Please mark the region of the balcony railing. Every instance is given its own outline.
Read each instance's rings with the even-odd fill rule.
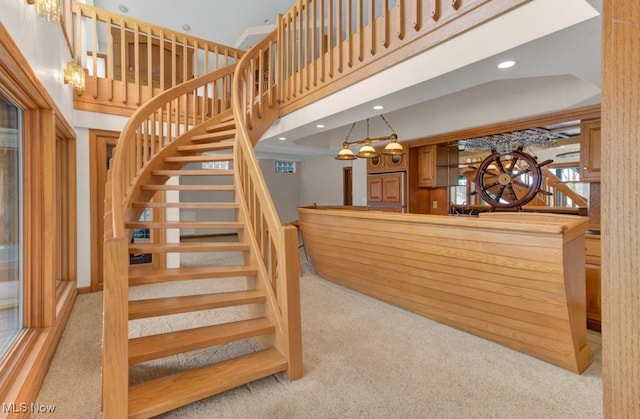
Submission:
[[[73,3],[75,52],[81,65],[87,69],[86,88],[75,96],[75,107],[79,109],[129,116],[142,104],[166,89],[237,62],[243,51],[133,19],[80,3]]]

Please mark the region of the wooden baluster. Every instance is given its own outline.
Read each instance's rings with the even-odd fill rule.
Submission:
[[[97,39],[98,39],[97,20],[97,16],[95,8],[92,13],[92,47],[93,57],[92,70],[95,86],[93,94],[93,98],[97,99],[99,95],[99,87],[97,71],[98,48],[98,44]]]
[[[325,0],[320,0],[320,28],[319,28],[321,35],[319,41],[319,53],[321,62],[320,69],[320,82],[324,83],[325,79],[326,64],[325,59],[326,53],[328,49],[327,36],[325,33]]]
[[[440,15],[440,0],[431,0],[431,9],[430,13],[431,19],[435,22],[439,21]]]
[[[359,35],[358,59],[361,63],[364,59],[364,49],[365,39],[364,32],[363,0],[357,0],[357,27]]]
[[[413,9],[412,14],[413,12],[412,26],[416,32],[419,32],[422,26],[422,0],[413,0]]]
[[[370,12],[370,28],[371,37],[370,41],[371,43],[370,48],[370,52],[372,56],[376,54],[376,25],[375,0],[370,0],[369,4]]]
[[[274,89],[274,77],[273,75],[276,70],[274,56],[274,45],[273,41],[269,41],[268,54],[269,59],[268,64],[269,69],[268,70],[268,105],[271,109],[274,105],[274,97],[273,93]]]
[[[398,39],[403,40],[405,36],[405,0],[398,0],[397,6],[398,12],[397,14],[398,18],[398,28],[396,32]]]
[[[347,0],[347,11],[346,20],[347,28],[346,32],[347,40],[347,64],[349,68],[353,67],[353,42],[354,40],[352,24],[352,0]]]
[[[193,67],[192,74],[192,78],[197,78],[199,73],[199,50],[198,41],[194,39],[193,44],[193,59],[191,60]]]
[[[176,37],[175,33],[171,33],[171,65],[172,63],[171,70],[171,79],[172,83],[171,85],[172,87],[176,86],[177,82],[177,56],[176,41]]]
[[[209,44],[205,44],[204,47],[204,59],[203,70],[203,74],[205,74],[209,73],[209,62],[210,56],[209,58],[210,53],[209,48]]]
[[[165,36],[164,31],[160,31],[159,36],[159,57],[160,75],[159,77],[160,91],[164,91],[166,85],[165,62]]]
[[[459,0],[450,0],[450,4],[451,6],[454,10],[458,10],[460,6],[461,1]]]
[[[329,62],[328,64],[329,68],[328,72],[329,78],[333,78],[334,70],[334,50],[333,46],[334,30],[334,26],[333,22],[334,18],[333,13],[333,4],[334,0],[329,0],[328,9],[328,17],[327,15],[328,23],[328,31],[327,50],[329,54]]]
[[[292,31],[293,37],[293,44],[292,42],[293,50],[293,89],[292,91],[293,97],[297,97],[298,81],[299,74],[301,70],[300,63],[300,47],[301,49],[298,24],[298,11],[296,6],[294,4],[293,11],[293,27]]]
[[[136,99],[135,104],[139,106],[141,102],[141,96],[140,73],[140,47],[139,30],[138,23],[134,23],[134,58],[135,62],[134,67],[134,82],[138,89],[138,94]]]
[[[120,24],[120,41],[121,45],[120,49],[121,61],[121,79],[123,83],[123,87],[124,93],[122,100],[123,105],[128,103],[128,88],[127,75],[126,60],[127,60],[125,47],[126,43],[126,37],[125,24],[124,19],[121,19]]]
[[[76,3],[72,3],[73,14],[75,17],[75,28],[83,28],[82,21],[83,16],[82,14],[82,10]],[[83,36],[74,36],[76,54],[79,54],[83,52],[82,46]],[[94,55],[94,60],[96,59]]]
[[[295,50],[294,52],[295,44],[293,18],[290,11],[287,18],[288,20],[288,35],[289,39],[287,51],[288,55],[286,57],[289,63],[288,80],[287,99],[292,99],[295,95],[295,88],[294,84],[295,72]]]
[[[264,87],[263,82],[265,73],[264,60],[264,50],[260,48],[258,58],[258,78],[257,82],[258,90],[258,118],[262,120],[263,110],[263,92]]]
[[[318,39],[317,10],[317,0],[310,0],[310,4],[312,8],[311,17],[312,24],[311,27],[311,50],[312,76],[312,83],[314,87],[317,86],[318,74],[318,58],[319,60],[318,51]]]
[[[382,45],[385,49],[389,47],[390,34],[390,30],[389,25],[390,25],[389,16],[389,0],[383,0],[382,9],[382,21],[383,25],[382,36]]]
[[[144,161],[144,157],[142,153],[144,152],[144,146],[143,142],[145,137],[144,134],[146,124],[146,120],[145,123],[141,125],[137,132],[135,145],[134,154],[136,158],[135,163],[136,170],[143,165]]]
[[[113,30],[111,17],[109,16],[106,21],[107,49],[107,56],[105,62],[105,74],[107,78],[109,87],[108,96],[107,100],[112,103],[114,94],[114,71],[113,67],[114,59],[113,37],[112,30]],[[94,61],[98,58],[94,56]]]
[[[344,32],[343,21],[343,0],[337,0],[337,12],[336,16],[337,32],[336,36],[337,44],[337,48],[338,60],[337,69],[338,73],[342,73],[344,69],[343,64],[344,57],[343,56],[343,42],[342,33]],[[349,3],[350,3],[350,0],[345,0]],[[348,27],[350,27],[350,23],[348,22]]]
[[[304,55],[305,79],[306,83],[305,90],[309,92],[310,86],[311,69],[310,62],[311,64],[310,55],[310,45],[311,39],[310,34],[311,30],[310,19],[311,14],[309,9],[310,5],[309,0],[305,0],[305,15],[306,19],[305,26],[305,51]]]
[[[154,97],[152,68],[153,68],[153,59],[152,55],[153,47],[152,29],[149,24],[147,27],[147,43],[146,41],[147,49],[147,84],[149,88],[150,97]]]
[[[189,52],[188,41],[186,37],[183,37],[182,46],[183,51],[182,74],[182,78],[181,82],[185,82],[192,78],[190,73],[189,72],[188,60],[189,56]]]

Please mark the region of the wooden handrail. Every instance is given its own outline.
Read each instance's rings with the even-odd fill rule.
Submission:
[[[541,173],[543,177],[543,184],[546,191],[553,192],[553,196],[548,197],[554,199],[551,206],[558,206],[556,200],[558,193],[562,193],[563,207],[587,207],[588,205],[587,199],[577,193],[565,184],[546,167],[541,167]],[[571,201],[571,206],[566,200],[568,197]],[[553,191],[549,190],[553,188]]]
[[[74,1],[72,9],[75,32],[75,54],[79,63],[88,70],[85,90],[76,94],[76,108],[87,110],[129,115],[143,103],[166,89],[237,62],[244,52],[238,49],[181,33]]]

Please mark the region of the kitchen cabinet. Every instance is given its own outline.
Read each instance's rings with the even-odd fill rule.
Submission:
[[[587,328],[594,330],[601,331],[601,267],[600,263],[601,247],[600,235],[593,235],[589,234],[585,236],[585,270],[586,306]]]
[[[457,147],[448,147],[436,145],[421,146],[418,150],[418,186],[423,187],[432,187],[454,185],[458,184],[458,151]]]
[[[367,191],[368,205],[381,210],[403,212],[405,207],[405,189],[405,172],[397,172],[395,173],[372,174],[367,177]]]
[[[379,154],[379,155],[370,159],[367,159],[367,173],[381,173],[388,172],[405,171],[407,168],[407,154],[397,155],[391,155]]]
[[[595,182],[600,182],[601,164],[601,128],[600,119],[581,121],[580,155],[581,177],[582,181]]]

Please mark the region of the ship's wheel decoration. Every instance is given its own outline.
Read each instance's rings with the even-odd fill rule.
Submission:
[[[539,164],[535,157],[523,152],[523,146],[516,149],[508,152],[498,152],[493,149],[491,154],[483,160],[477,170],[475,181],[475,190],[472,194],[477,194],[494,209],[499,208],[505,208],[521,210],[523,206],[535,198],[538,193],[550,194],[540,189],[542,178],[541,167],[554,161],[549,159]]]

